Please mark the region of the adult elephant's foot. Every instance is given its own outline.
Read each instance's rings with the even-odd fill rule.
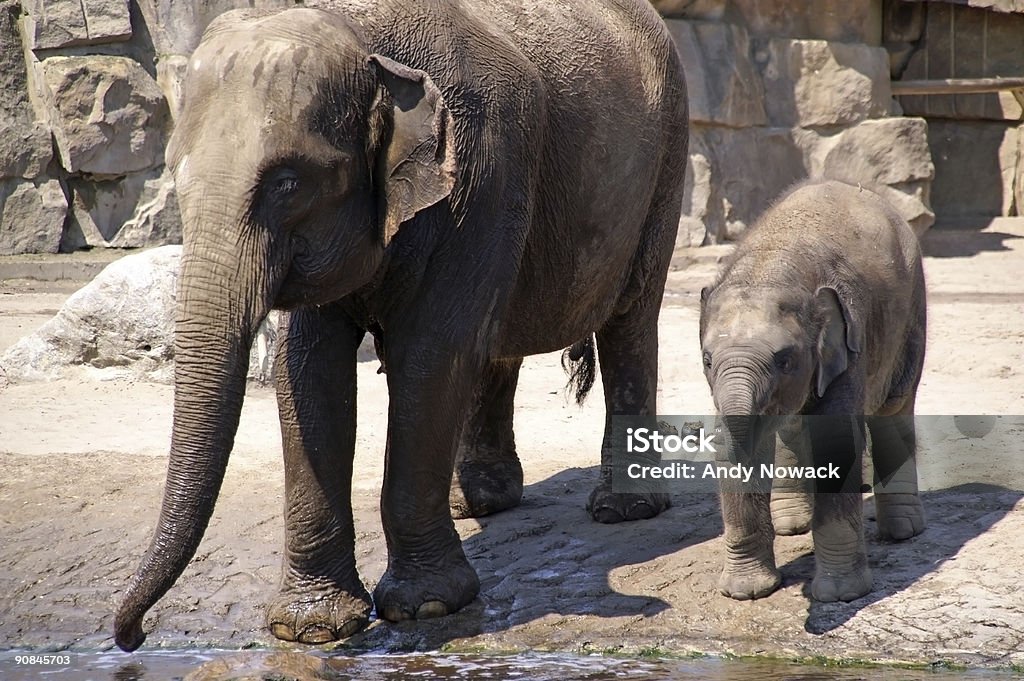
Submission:
[[[870,592],[872,587],[872,578],[870,570],[866,564],[850,568],[838,569],[825,567],[818,563],[811,587],[811,595],[814,600],[821,602],[852,601]]]
[[[592,492],[587,503],[587,510],[595,521],[607,524],[652,518],[670,507],[670,500],[668,495],[663,493],[613,493],[609,483],[601,483]]]
[[[480,589],[478,576],[460,552],[457,558],[450,558],[442,564],[425,569],[411,565],[407,567],[396,565],[397,561],[393,561],[374,590],[374,599],[379,617],[395,622],[411,619],[423,619],[446,616],[459,610],[475,599]]]
[[[910,538],[919,534],[925,529],[926,523],[923,507],[917,494],[907,493],[877,493],[874,498],[879,537],[883,539],[902,540]]]
[[[727,563],[719,579],[718,585],[720,592],[724,595],[737,600],[751,600],[768,596],[781,586],[781,574],[773,564],[759,561],[750,561],[739,563]]]
[[[452,517],[457,519],[481,517],[511,508],[518,505],[522,499],[523,487],[523,469],[514,452],[511,457],[507,457],[497,460],[464,460],[459,463],[453,476],[450,492],[449,503]]]
[[[776,534],[785,536],[805,534],[810,531],[813,510],[812,498],[809,494],[789,492],[772,492],[770,507],[773,526]]]
[[[319,584],[314,581],[305,582],[301,580],[288,581],[286,577],[286,582],[270,605],[267,616],[267,625],[273,635],[280,640],[310,644],[320,644],[347,638],[367,627],[372,607],[371,596],[356,578],[357,588],[343,589],[334,584]]]

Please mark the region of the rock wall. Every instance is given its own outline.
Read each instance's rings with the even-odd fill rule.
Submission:
[[[903,116],[891,93],[889,53],[881,46],[881,3],[873,0],[829,1],[799,4],[806,10],[794,12],[794,3],[781,0],[655,0],[654,5],[665,15],[687,70],[691,110],[690,160],[679,245],[714,243],[736,238],[789,184],[815,175],[878,187],[920,234],[935,221],[930,206],[930,187],[934,172],[928,145],[927,124],[920,118]]]
[[[181,70],[208,22],[222,12],[238,6],[287,6],[295,1],[203,0],[196,2],[163,0],[0,0],[0,255],[66,251],[87,247],[134,247],[180,242],[180,225],[171,182],[164,172],[163,153],[178,98]]]
[[[953,226],[976,226],[986,224],[986,217],[1024,215],[1024,89],[953,95],[903,96],[898,99],[905,113],[926,118],[929,129],[929,142],[936,168],[933,196],[934,208],[943,223]],[[965,3],[973,5],[992,5],[991,9],[938,2],[893,2],[888,9],[884,39],[893,55],[893,75],[901,80],[932,81],[944,79],[1024,77],[1024,2]]]
[[[209,22],[221,12],[238,6],[279,7],[301,4],[299,0],[0,0],[0,254],[67,251],[85,247],[131,247],[180,242],[180,224],[171,181],[163,167],[163,149],[180,101],[180,82],[187,60]],[[923,121],[899,116],[889,88],[889,57],[881,42],[881,0],[827,0],[795,4],[782,0],[653,0],[666,17],[688,72],[692,119],[690,157],[680,245],[715,243],[735,237],[789,184],[815,174],[882,187],[918,231],[930,226],[929,187],[933,173]]]

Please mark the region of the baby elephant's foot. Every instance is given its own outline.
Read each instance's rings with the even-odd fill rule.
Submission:
[[[587,505],[587,510],[595,521],[608,524],[626,521],[649,519],[659,514],[671,506],[668,494],[658,493],[613,493],[608,484],[601,483],[590,495]]]
[[[907,493],[879,493],[874,496],[879,538],[883,539],[902,540],[918,535],[925,529],[926,523],[922,505],[917,494]]]
[[[278,595],[270,605],[267,616],[267,625],[273,635],[280,640],[310,644],[321,644],[346,638],[364,629],[368,623],[372,605],[369,594],[357,579],[358,588],[350,590],[341,589],[334,585],[323,585],[295,583],[284,585]]]
[[[820,602],[852,601],[870,592],[872,587],[872,578],[870,570],[866,564],[862,566],[843,570],[828,569],[818,565],[811,586],[811,594],[813,599]]]
[[[737,600],[750,600],[765,597],[777,590],[781,583],[781,574],[774,565],[761,563],[749,563],[742,565],[726,565],[719,579],[719,590],[724,595]]]
[[[479,580],[476,573],[460,553],[459,560],[451,560],[448,564],[427,570],[410,566],[406,568],[396,568],[393,561],[373,592],[378,616],[394,622],[412,619],[423,619],[446,616],[457,611],[474,600],[479,592]]]
[[[517,506],[522,499],[523,487],[523,471],[519,460],[514,456],[496,461],[462,461],[453,476],[450,492],[449,502],[452,517],[457,519],[481,517]]]

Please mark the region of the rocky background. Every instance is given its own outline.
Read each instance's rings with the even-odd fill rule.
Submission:
[[[652,0],[667,19],[688,71],[692,124],[689,173],[679,246],[715,243],[733,239],[790,183],[815,174],[881,187],[920,233],[934,222],[932,207],[953,218],[1018,214],[1024,193],[1020,104],[1009,94],[893,98],[892,79],[1024,75],[1024,5],[1019,0],[936,2],[888,0],[828,0],[795,3],[782,0]],[[282,7],[303,3],[299,0],[0,0],[0,255],[66,252],[88,247],[138,247],[181,242],[171,178],[164,172],[163,150],[179,105],[181,73],[205,26],[220,12],[239,6]]]

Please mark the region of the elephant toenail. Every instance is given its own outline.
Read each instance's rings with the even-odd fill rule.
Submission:
[[[435,600],[425,602],[418,607],[415,618],[420,619],[432,618],[446,616],[448,613],[448,608],[442,601]]]
[[[312,625],[305,628],[300,635],[299,639],[302,643],[311,644],[319,644],[331,642],[337,639],[335,632],[331,628],[324,625]]]
[[[277,622],[270,623],[270,629],[273,635],[278,639],[292,642],[296,641],[295,633],[291,627],[283,623]]]
[[[338,633],[338,640],[352,636],[366,627],[369,621],[367,618],[356,618],[347,621],[340,629]]]
[[[397,605],[384,606],[382,613],[383,618],[389,621],[396,622],[407,620],[413,618],[410,614]]]

